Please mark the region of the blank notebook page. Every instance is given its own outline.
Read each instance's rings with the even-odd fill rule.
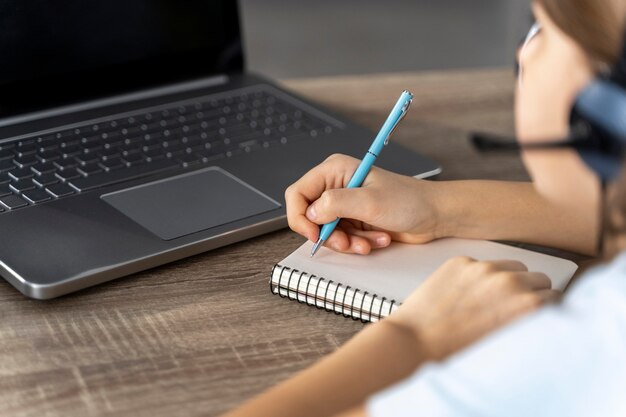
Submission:
[[[480,260],[518,260],[525,264],[530,271],[545,273],[551,280],[553,289],[563,290],[576,270],[578,265],[570,261],[559,258],[489,241],[450,238],[438,240],[424,245],[412,245],[393,242],[388,248],[373,251],[368,256],[358,255],[340,254],[324,247],[311,259],[312,242],[307,242],[278,264],[280,265],[318,276],[348,286],[384,296],[402,302],[412,291],[450,258],[458,256],[467,256]]]

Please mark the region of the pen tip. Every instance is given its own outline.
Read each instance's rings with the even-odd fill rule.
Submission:
[[[323,243],[324,241],[320,238],[314,245],[311,251],[311,255],[309,256],[313,257],[319,249]]]

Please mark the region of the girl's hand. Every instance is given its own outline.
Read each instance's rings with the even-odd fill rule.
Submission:
[[[441,359],[474,342],[491,331],[518,317],[534,310],[546,303],[558,299],[561,293],[551,289],[551,282],[545,274],[529,271],[522,263],[515,261],[498,261],[490,262],[476,261],[470,258],[461,257],[451,259],[440,268],[409,297],[398,310],[386,319],[411,331],[426,349],[431,359]]]
[[[344,189],[361,161],[354,158],[338,154],[330,157],[321,164],[314,168],[286,190],[287,215],[290,228],[314,242],[319,238],[320,226],[339,217],[343,219],[328,240],[325,245],[339,252],[366,254],[375,248],[382,248],[388,246],[392,240],[408,243],[424,243],[443,236],[438,222],[432,183],[396,174],[374,167],[369,174],[360,188]]]

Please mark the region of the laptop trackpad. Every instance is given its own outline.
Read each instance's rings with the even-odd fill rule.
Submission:
[[[103,200],[139,224],[164,240],[169,240],[280,208],[280,204],[231,174],[217,167],[211,167],[206,169],[185,174],[102,195]]]

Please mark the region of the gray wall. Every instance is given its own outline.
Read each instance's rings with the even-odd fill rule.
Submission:
[[[311,1],[299,0],[284,1],[274,0],[240,0],[249,69],[277,78],[416,70],[513,65],[516,46],[531,24],[528,0],[315,0]]]

